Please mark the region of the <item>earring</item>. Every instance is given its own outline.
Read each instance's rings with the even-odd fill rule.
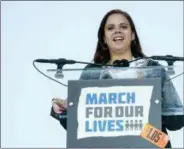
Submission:
[[[108,47],[106,43],[102,43],[102,47],[105,51],[106,49],[107,51]]]
[[[133,40],[132,43],[133,46],[136,45],[136,40]]]

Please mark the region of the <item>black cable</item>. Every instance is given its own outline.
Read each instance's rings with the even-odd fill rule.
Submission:
[[[48,76],[42,72],[36,67],[35,63],[36,61],[34,59],[33,64],[34,68],[40,73],[44,76],[52,80],[53,81],[54,81],[66,87],[67,87],[67,85],[56,80],[49,76]]]
[[[174,79],[175,78],[176,78],[182,75],[183,73],[184,75],[184,72],[181,73],[165,81],[165,83]],[[149,59],[147,58],[153,58],[151,57],[141,57],[136,59],[135,59],[131,61],[130,62],[130,63],[141,59],[145,58]]]
[[[54,81],[66,87],[69,86],[65,84],[56,80],[51,77],[48,76],[39,70],[34,63],[37,61],[35,60],[34,59],[33,64],[34,68],[40,73],[46,77],[52,80],[53,81]],[[85,64],[89,64],[97,66],[115,66],[113,65],[109,65],[97,64],[85,62],[78,62],[76,63]],[[181,73],[165,81],[165,83],[174,79],[175,78],[176,78],[182,75],[183,73],[184,75],[184,72]],[[130,63],[141,59],[146,58],[148,59],[152,57],[141,57],[136,59],[135,59],[129,62]]]
[[[184,72],[181,73],[165,81],[165,83],[168,81],[174,80],[173,79],[178,77],[182,75],[183,73],[184,75]]]

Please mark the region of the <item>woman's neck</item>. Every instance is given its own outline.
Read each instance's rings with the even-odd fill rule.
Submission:
[[[131,52],[127,52],[123,54],[112,54],[111,52],[111,56],[110,63],[111,64],[116,60],[120,60],[125,59],[129,61],[131,61],[133,58],[133,56]]]

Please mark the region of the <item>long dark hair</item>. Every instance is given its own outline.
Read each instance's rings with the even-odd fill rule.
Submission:
[[[106,46],[105,48],[104,37],[104,28],[107,20],[110,15],[115,14],[121,14],[125,17],[126,17],[130,24],[132,32],[134,32],[135,36],[135,40],[131,42],[131,51],[133,56],[136,57],[144,57],[145,55],[143,54],[139,39],[138,37],[134,23],[132,19],[128,13],[124,11],[118,9],[114,9],[114,10],[109,11],[104,17],[101,22],[98,32],[98,40],[95,54],[94,55],[94,59],[93,57],[94,63],[107,63],[110,59],[110,53],[108,48]]]

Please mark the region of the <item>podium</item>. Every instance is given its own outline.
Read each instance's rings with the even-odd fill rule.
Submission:
[[[155,144],[148,141],[140,135],[144,128],[145,124],[150,124],[162,131],[162,125],[163,101],[162,93],[164,89],[171,85],[174,87],[174,83],[169,79],[182,72],[181,67],[172,66],[172,67],[155,66],[155,67],[135,67],[122,68],[118,67],[114,68],[110,67],[100,68],[77,69],[66,69],[60,70],[52,69],[46,70],[54,75],[59,72],[64,74],[68,83],[68,92],[67,125],[67,148],[159,148]],[[178,81],[181,83],[179,88],[183,87],[182,82]],[[151,136],[154,142],[155,137]]]

